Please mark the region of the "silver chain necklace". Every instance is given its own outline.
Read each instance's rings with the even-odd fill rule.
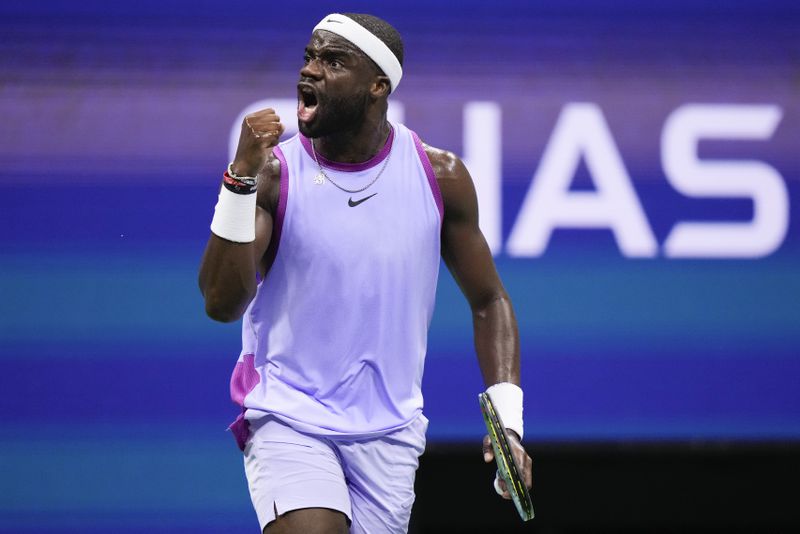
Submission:
[[[311,143],[312,153],[319,170],[314,179],[314,183],[318,185],[323,185],[326,179],[337,188],[345,192],[353,194],[362,192],[369,188],[377,181],[384,171],[388,163],[391,153],[391,149],[384,160],[383,164],[375,177],[365,186],[361,188],[352,190],[344,187],[335,182],[330,176],[326,174],[318,159],[314,144],[314,140],[311,138]]]

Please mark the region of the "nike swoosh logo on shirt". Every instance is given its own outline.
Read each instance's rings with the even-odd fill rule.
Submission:
[[[348,205],[351,207],[355,207],[376,195],[378,194],[376,193],[373,194],[356,201],[353,200],[351,196],[349,200],[348,201]]]
[[[327,19],[326,22],[337,23],[343,23],[343,22],[339,20]]]

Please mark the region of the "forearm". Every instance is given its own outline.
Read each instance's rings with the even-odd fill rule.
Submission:
[[[483,304],[473,308],[474,343],[483,379],[487,387],[497,383],[508,382],[519,385],[520,375],[519,337],[517,324],[512,305],[508,296],[504,292],[488,300]]]
[[[211,234],[206,247],[199,273],[199,285],[205,300],[206,313],[213,319],[224,322],[238,321],[256,292],[256,259],[255,242],[247,243],[235,243]]]
[[[263,256],[271,220],[264,210],[257,207],[257,192],[237,193],[228,187],[229,176],[226,172],[211,225],[211,232],[200,268],[199,283],[201,291],[205,298],[206,313],[213,319],[224,322],[231,322],[240,318],[256,292],[256,275],[259,259]],[[249,185],[247,190],[253,191],[253,187]]]

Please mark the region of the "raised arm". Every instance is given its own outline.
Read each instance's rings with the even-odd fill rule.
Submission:
[[[269,108],[247,116],[243,122],[236,156],[231,166],[234,175],[258,177],[258,189],[252,200],[222,188],[212,228],[223,236],[211,233],[201,262],[199,274],[199,286],[205,300],[206,313],[213,319],[224,322],[231,322],[239,319],[256,293],[256,272],[265,275],[263,259],[269,245],[280,189],[280,162],[272,156],[272,150],[283,130],[279,117]],[[249,225],[255,224],[254,233]]]
[[[442,231],[442,257],[469,303],[472,312],[475,349],[484,381],[492,396],[492,386],[500,384],[505,391],[499,395],[504,397],[508,389],[517,390],[519,397],[511,402],[504,400],[506,405],[504,421],[511,431],[512,452],[523,473],[523,477],[528,487],[532,486],[532,461],[521,445],[522,423],[521,390],[507,384],[520,385],[519,333],[511,302],[498,275],[490,250],[479,227],[477,198],[472,178],[461,160],[452,153],[427,146],[426,151],[434,169],[441,192],[444,205],[444,217]],[[493,460],[493,452],[487,435],[483,443],[484,458],[487,462]],[[504,498],[510,498],[504,483],[500,482]],[[512,391],[512,398],[518,395]]]

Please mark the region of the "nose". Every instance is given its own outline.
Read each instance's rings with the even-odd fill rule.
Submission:
[[[315,58],[310,58],[304,65],[301,69],[300,72],[301,77],[305,77],[315,79],[321,79],[322,71],[319,64],[319,60]]]

